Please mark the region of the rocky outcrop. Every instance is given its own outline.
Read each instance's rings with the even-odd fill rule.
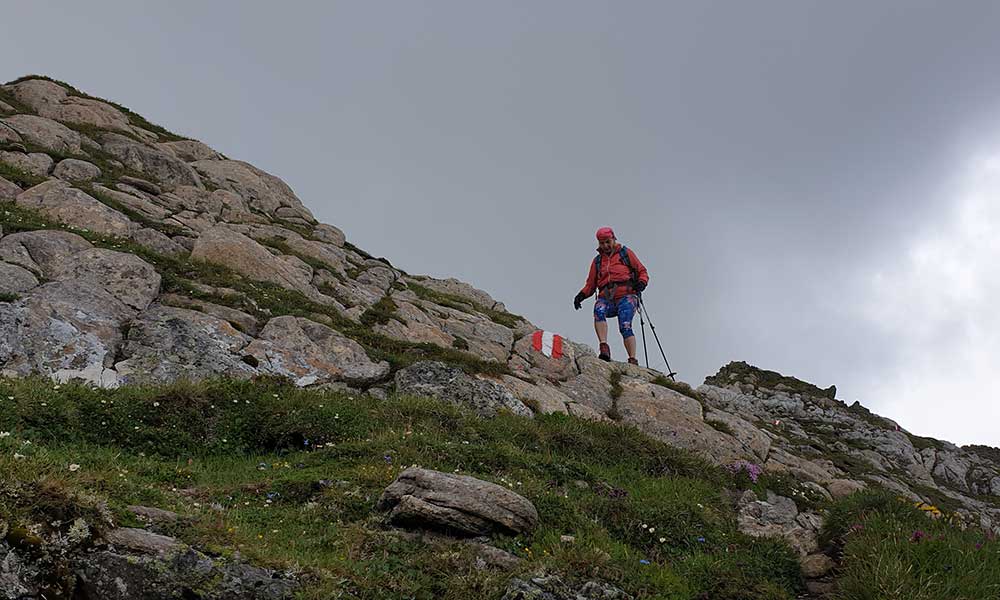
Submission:
[[[465,374],[462,370],[440,362],[418,362],[409,367],[396,371],[395,380],[397,393],[438,398],[473,410],[483,416],[494,416],[501,410],[507,410],[517,415],[528,416],[532,415],[531,410],[519,400],[504,386],[494,381]]]
[[[394,524],[442,530],[462,535],[488,535],[494,533],[520,534],[532,531],[538,525],[538,513],[529,500],[501,486],[467,476],[412,467],[402,472],[382,495],[377,504],[379,510],[390,511],[390,519]]]
[[[138,228],[125,215],[107,206],[85,192],[59,180],[51,180],[33,187],[17,196],[16,201],[18,205],[35,210],[55,221],[69,225],[75,228],[123,238],[127,238]]]

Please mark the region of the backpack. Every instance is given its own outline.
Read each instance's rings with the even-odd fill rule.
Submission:
[[[631,275],[630,282],[634,290],[637,289],[637,285],[639,280],[637,271],[632,265],[628,255],[628,248],[623,245],[619,251],[620,260],[629,268]],[[598,253],[594,260],[597,276],[600,277],[600,271],[602,255]]]

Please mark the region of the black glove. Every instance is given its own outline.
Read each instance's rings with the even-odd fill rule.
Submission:
[[[580,310],[582,302],[585,298],[584,294],[581,292],[575,296],[573,303],[576,310]]]
[[[639,293],[643,292],[646,288],[647,287],[647,283],[640,281],[639,280],[636,284],[636,289]]]

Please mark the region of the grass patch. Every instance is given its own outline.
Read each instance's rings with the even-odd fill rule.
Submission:
[[[703,403],[703,397],[687,383],[675,381],[663,375],[659,375],[650,381],[653,384],[668,388]]]
[[[929,519],[919,510],[884,491],[865,491],[836,502],[828,514],[821,537],[821,543],[842,552],[841,575],[838,582],[838,599],[857,600],[877,598],[903,598],[919,600],[936,600],[944,598],[992,598],[1000,592],[1000,546],[995,537],[975,529],[961,530],[942,521]]]
[[[612,400],[612,404],[606,415],[614,421],[620,421],[623,417],[618,407],[618,402],[624,390],[621,384],[622,378],[622,373],[617,370],[613,370],[609,375],[609,383],[610,385],[609,394]]]
[[[521,325],[524,321],[523,317],[509,313],[495,310],[456,295],[437,291],[420,284],[410,281],[406,286],[420,298],[440,305],[471,314],[480,313],[499,325],[514,329]]]
[[[376,324],[386,324],[391,320],[396,320],[405,325],[405,323],[394,314],[398,307],[393,300],[387,295],[382,297],[379,301],[369,308],[359,317],[362,324],[370,327]]]
[[[1,177],[13,183],[23,189],[27,189],[43,182],[47,179],[43,177],[35,175],[3,162],[0,162],[0,177]]]
[[[706,419],[706,423],[716,430],[720,432],[731,436],[735,436],[735,433],[731,427],[726,423],[721,421],[707,420]]]
[[[13,293],[0,293],[0,303],[11,303],[16,302],[20,298],[17,294]]]
[[[441,401],[397,396],[382,401],[340,393],[302,390],[267,379],[256,382],[222,380],[102,390],[74,384],[57,386],[44,379],[0,380],[0,430],[12,433],[0,439],[0,516],[19,531],[41,522],[45,531],[75,514],[100,525],[105,511],[118,524],[136,524],[124,507],[140,503],[178,512],[187,519],[170,533],[211,553],[229,557],[236,551],[257,564],[300,571],[307,585],[298,598],[306,600],[335,597],[346,590],[353,598],[500,598],[511,574],[475,567],[475,558],[466,550],[401,539],[373,507],[385,487],[409,464],[469,475],[509,487],[531,500],[540,514],[540,528],[528,535],[493,537],[494,544],[524,559],[513,575],[545,571],[575,578],[605,579],[639,599],[709,597],[722,600],[769,598],[791,600],[802,587],[794,554],[783,543],[740,535],[724,488],[728,475],[692,454],[670,447],[631,428],[551,414],[527,419],[505,414],[489,420]],[[563,534],[575,536],[573,544],[560,541]]]

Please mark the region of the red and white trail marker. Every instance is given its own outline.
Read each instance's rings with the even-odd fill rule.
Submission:
[[[548,357],[558,359],[563,356],[562,347],[563,342],[561,336],[548,331],[536,330],[533,335],[533,348]]]

